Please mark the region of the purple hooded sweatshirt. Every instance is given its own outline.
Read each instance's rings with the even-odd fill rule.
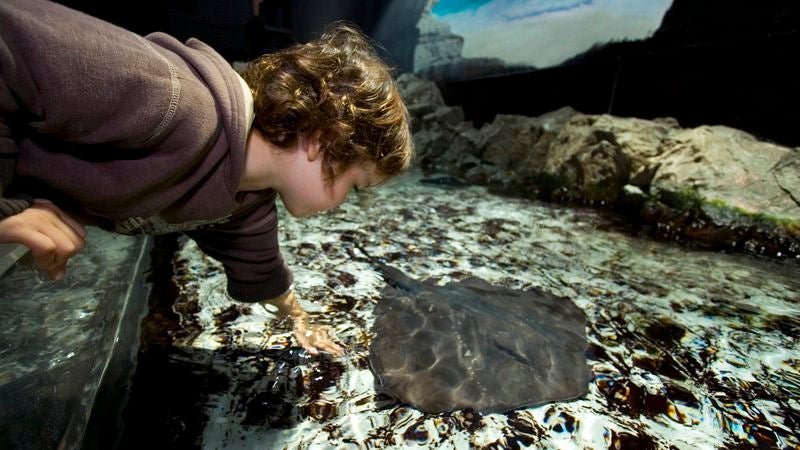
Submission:
[[[85,222],[122,233],[161,233],[182,231],[195,240],[206,253],[223,263],[228,277],[228,292],[239,301],[258,301],[279,296],[288,290],[292,280],[279,251],[274,191],[237,192],[243,171],[248,127],[242,80],[224,58],[199,40],[189,39],[185,44],[161,32],[144,37],[57,4],[41,0],[1,0],[0,5],[0,219],[20,212],[29,206],[32,198],[46,198]]]

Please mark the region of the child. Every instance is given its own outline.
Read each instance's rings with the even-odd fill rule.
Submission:
[[[323,328],[311,327],[293,292],[291,273],[285,266],[278,247],[275,196],[279,195],[290,214],[300,217],[337,207],[352,188],[368,188],[404,171],[410,163],[412,148],[407,113],[390,73],[360,32],[346,25],[334,25],[318,40],[264,56],[250,63],[241,78],[220,55],[195,38],[183,43],[163,33],[140,36],[65,7],[42,0],[2,0],[0,8],[0,242],[17,242],[29,247],[36,263],[55,280],[64,276],[67,260],[83,249],[86,223],[121,233],[159,233],[183,231],[226,268],[229,295],[242,302],[270,302],[294,320],[296,338],[314,355],[320,350],[339,355],[343,349],[333,342]]]

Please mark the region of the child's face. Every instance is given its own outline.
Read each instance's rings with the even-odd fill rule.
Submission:
[[[309,145],[311,152],[305,151],[306,157],[298,159],[292,168],[292,175],[279,192],[283,203],[290,214],[295,217],[306,217],[338,207],[345,199],[350,190],[354,188],[362,189],[377,185],[382,181],[382,176],[377,173],[375,163],[367,161],[355,164],[336,176],[333,183],[326,182],[322,167],[322,156],[318,149],[319,143],[310,139],[308,142],[301,142],[300,146]]]

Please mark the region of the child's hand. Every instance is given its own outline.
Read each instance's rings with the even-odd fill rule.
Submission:
[[[336,356],[340,356],[344,354],[344,349],[333,341],[329,334],[329,327],[309,325],[307,315],[300,317],[292,317],[294,326],[293,328],[295,336],[301,346],[313,355],[317,355],[320,351],[330,353]]]
[[[336,356],[340,356],[344,353],[344,349],[333,341],[329,333],[329,328],[319,326],[311,325],[309,319],[307,312],[301,307],[295,296],[293,289],[290,289],[287,293],[280,297],[263,302],[268,303],[277,307],[279,316],[291,318],[293,325],[293,332],[299,343],[306,351],[313,355],[317,355],[320,351],[330,353]]]
[[[31,207],[19,213],[0,220],[0,243],[17,243],[27,246],[31,251],[35,264],[44,271],[52,280],[59,280],[64,277],[67,261],[84,248],[86,232],[83,226],[49,201],[40,199],[36,199]]]

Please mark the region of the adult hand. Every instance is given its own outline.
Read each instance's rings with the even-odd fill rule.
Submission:
[[[278,308],[278,315],[282,317],[287,317],[292,320],[293,326],[293,332],[300,345],[312,355],[317,355],[320,351],[330,353],[336,356],[340,356],[344,353],[344,349],[333,341],[330,335],[330,331],[328,327],[312,325],[309,320],[309,316],[296,299],[293,289],[290,289],[287,293],[280,297],[263,302],[271,304]]]
[[[63,211],[48,200],[36,199],[31,207],[19,213],[0,220],[0,243],[17,243],[27,246],[30,250],[35,264],[46,273],[52,280],[61,280],[65,274],[67,261],[85,247],[86,229]]]

